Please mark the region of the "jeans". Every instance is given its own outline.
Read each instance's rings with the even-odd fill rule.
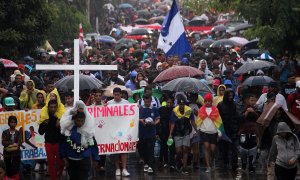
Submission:
[[[220,145],[222,150],[222,154],[223,162],[226,166],[227,165],[229,164],[229,150],[231,147],[231,162],[232,166],[237,166],[238,158],[238,139],[236,138],[231,138],[232,142],[233,143],[230,143],[226,141],[222,140],[220,141]]]
[[[48,164],[48,170],[50,175],[50,179],[52,180],[56,180],[57,178],[57,174],[59,177],[62,173],[64,168],[64,164],[62,159],[60,158],[59,151],[59,144],[57,143],[54,144],[50,143],[45,143],[45,147],[47,156]],[[57,168],[56,170],[55,168],[55,163]]]
[[[240,154],[242,163],[242,167],[246,167],[247,163],[247,159],[248,160],[249,168],[253,168],[253,164],[255,163],[257,152],[257,147],[255,147],[251,149],[245,149],[241,147],[240,148]]]
[[[145,165],[146,163],[149,167],[153,168],[154,162],[154,149],[156,138],[154,137],[152,138],[150,138],[140,139],[141,144],[140,144],[141,149],[144,159]]]
[[[89,176],[89,174],[91,167],[91,159],[89,158],[85,158],[81,160],[74,160],[68,159],[69,165],[68,169],[67,167],[68,174],[70,178],[70,180],[87,180]]]

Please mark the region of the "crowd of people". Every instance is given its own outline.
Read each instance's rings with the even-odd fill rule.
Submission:
[[[112,97],[106,96],[103,89],[95,89],[80,91],[80,101],[74,102],[72,89],[57,89],[54,84],[60,79],[73,73],[72,71],[39,71],[35,69],[35,64],[68,64],[73,63],[72,48],[62,45],[55,55],[50,54],[46,51],[38,52],[35,57],[26,56],[16,69],[5,68],[4,64],[0,63],[0,74],[1,112],[24,110],[41,109],[38,133],[44,135],[47,161],[37,159],[34,169],[38,171],[46,163],[51,180],[60,178],[65,166],[71,179],[89,179],[91,169],[91,160],[96,162],[99,171],[106,171],[106,155],[99,155],[96,141],[93,137],[93,127],[86,123],[94,121],[87,111],[85,107],[131,103],[137,103],[139,107],[139,138],[137,155],[145,173],[154,174],[157,166],[180,172],[187,175],[194,169],[204,166],[206,173],[214,173],[216,164],[227,170],[237,171],[240,165],[242,170],[255,174],[256,166],[261,166],[266,173],[268,179],[294,179],[297,171],[297,165],[300,153],[298,136],[300,113],[300,88],[299,65],[290,52],[284,51],[274,59],[275,67],[247,73],[237,76],[234,73],[240,66],[253,60],[241,54],[232,47],[224,47],[212,50],[198,46],[193,46],[193,53],[184,55],[181,59],[175,55],[166,57],[163,51],[157,48],[158,33],[130,44],[124,49],[118,49],[114,44],[99,42],[94,36],[90,43],[85,43],[81,58],[81,64],[110,65],[118,65],[118,71],[84,71],[80,73],[98,79],[103,82],[105,87],[113,85],[125,86],[127,90],[114,88]],[[153,91],[161,88],[164,83],[152,83],[156,76],[163,71],[176,66],[192,66],[202,71],[203,75],[196,77],[212,89],[213,93],[162,92],[162,97],[154,96]],[[0,178],[4,171],[8,178],[18,179],[20,172],[21,157],[20,152],[23,141],[22,132],[17,129],[18,119],[14,116],[10,116],[7,120],[9,128],[2,133],[3,156],[4,162],[0,162]],[[135,13],[130,9],[119,9],[123,18],[115,18],[110,20],[106,31],[116,38],[120,39],[127,34],[120,34],[112,29],[119,24],[125,25],[127,21],[131,22]],[[127,154],[114,155],[115,176],[130,176],[127,166]],[[249,77],[264,75],[274,78],[267,86],[244,86],[243,82]],[[154,152],[158,141],[160,145],[159,158],[154,159]],[[136,94],[131,95],[131,91],[144,89],[144,95]],[[141,4],[135,7],[154,9],[153,5]],[[195,37],[188,37],[192,45],[196,41]],[[118,10],[113,10],[108,12],[115,15]],[[74,150],[74,146],[79,147],[78,151]],[[204,34],[202,38],[210,36]],[[240,155],[241,162],[238,161]]]

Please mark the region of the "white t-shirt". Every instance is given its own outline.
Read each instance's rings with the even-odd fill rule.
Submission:
[[[282,107],[284,110],[288,111],[286,100],[283,95],[282,96],[279,92],[276,96],[275,103]],[[267,93],[263,93],[265,94],[262,94],[256,103],[258,105],[258,109],[261,110],[263,110],[262,107],[263,109],[263,105],[267,102]]]
[[[202,123],[200,127],[200,131],[210,134],[214,134],[217,133],[217,129],[215,125],[212,120],[208,117],[206,117],[206,118]],[[212,111],[212,108],[210,107],[206,107],[206,111],[208,115],[209,116]]]
[[[130,103],[128,101],[122,98],[120,102],[117,102],[113,99],[107,102],[108,105],[121,104],[125,104]]]

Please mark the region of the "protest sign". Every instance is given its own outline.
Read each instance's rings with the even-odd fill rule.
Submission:
[[[135,152],[138,139],[139,112],[139,108],[138,108],[137,104],[115,104],[117,105],[99,106],[89,106],[88,110],[95,119],[96,123],[96,130],[95,137],[97,141],[99,150],[99,154],[111,154],[126,153]]]
[[[15,111],[1,112],[0,115],[0,135],[1,133],[0,140],[1,142],[2,132],[10,127],[8,127],[8,123],[7,121],[9,116],[13,115],[17,117],[18,121],[18,123],[16,129],[19,130],[22,136],[21,157],[22,160],[37,159],[41,159],[46,158],[46,152],[44,146],[44,137],[40,135],[37,133],[38,129],[38,125],[37,123],[40,117],[40,114],[41,110],[31,110],[27,111]],[[1,154],[3,152],[3,148],[2,143],[0,145],[0,150]]]

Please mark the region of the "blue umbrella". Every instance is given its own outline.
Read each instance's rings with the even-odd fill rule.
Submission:
[[[127,3],[122,3],[124,4],[121,4],[120,3],[119,8],[124,9],[129,8],[133,8],[133,6],[131,4]]]
[[[98,40],[101,42],[108,43],[116,43],[116,41],[113,37],[106,35],[102,35],[104,36],[100,36]]]

